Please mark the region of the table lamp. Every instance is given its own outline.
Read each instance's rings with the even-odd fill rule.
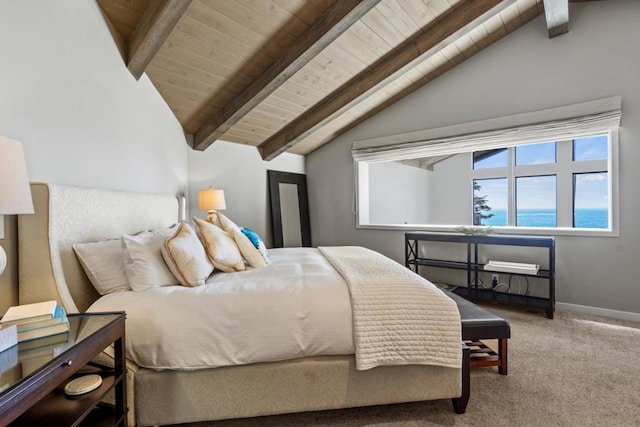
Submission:
[[[215,190],[212,186],[208,189],[199,191],[198,200],[198,209],[209,211],[205,219],[205,220],[211,223],[220,222],[218,221],[214,221],[214,216],[217,220],[216,211],[218,210],[222,210],[226,209],[225,199],[223,190]]]
[[[34,212],[22,143],[12,140],[0,135],[0,215],[9,215],[30,213]],[[0,275],[4,271],[7,263],[6,253],[0,245]],[[4,229],[1,229],[0,237],[4,238]]]

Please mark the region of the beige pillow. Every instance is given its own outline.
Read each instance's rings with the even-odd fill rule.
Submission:
[[[245,267],[242,256],[232,236],[220,228],[216,226],[198,218],[194,218],[197,227],[197,233],[209,259],[215,268],[225,272],[244,271]]]
[[[236,228],[237,229],[233,229],[232,234],[241,254],[251,267],[258,268],[264,267],[267,265],[259,250],[255,247],[251,241],[240,229]]]
[[[240,230],[240,227],[238,226],[232,221],[224,215],[221,213],[217,212],[218,220],[218,222],[223,230],[230,234],[235,230]]]
[[[182,222],[173,235],[166,239],[161,249],[162,255],[167,265],[173,274],[183,286],[193,287],[203,285],[214,269],[208,258],[203,246],[193,228],[187,222]]]
[[[110,293],[131,290],[126,274],[123,259],[123,252],[120,239],[73,244],[73,248],[81,264],[91,283],[100,295],[105,295]]]
[[[146,290],[151,288],[170,285],[178,285],[178,281],[169,269],[162,256],[161,249],[166,239],[175,233],[176,227],[171,228],[147,231],[134,235],[122,234],[121,239],[124,265],[127,277],[132,290],[137,292]]]

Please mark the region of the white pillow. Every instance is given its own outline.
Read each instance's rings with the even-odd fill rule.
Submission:
[[[237,229],[233,229],[232,234],[237,245],[243,257],[251,267],[257,268],[261,268],[267,265],[259,250],[255,247],[251,241],[240,229],[236,228]]]
[[[232,236],[220,228],[216,226],[198,218],[194,218],[196,225],[198,236],[203,245],[209,259],[215,268],[224,272],[245,271],[245,267],[242,256]]]
[[[203,246],[192,227],[187,222],[182,222],[173,235],[166,239],[161,249],[162,255],[167,265],[173,274],[183,286],[187,286],[191,287],[205,284],[205,282],[214,269],[208,258]]]
[[[110,293],[131,290],[126,274],[123,261],[123,253],[121,243],[119,239],[94,242],[80,243],[74,244],[73,248],[87,276],[97,292],[101,295],[105,295]]]
[[[178,281],[168,268],[161,255],[161,249],[166,239],[174,233],[177,228],[173,227],[172,228],[141,232],[135,235],[129,235],[123,234],[121,238],[122,246],[124,253],[123,257],[126,274],[132,290],[137,291],[143,291],[151,288],[170,285],[177,285]]]

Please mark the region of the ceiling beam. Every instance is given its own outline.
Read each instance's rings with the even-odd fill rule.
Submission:
[[[175,26],[190,5],[192,0],[154,0],[149,3],[149,6],[132,34],[129,46],[127,67],[137,81],[140,78],[148,65],[164,43]]]
[[[402,164],[419,168],[430,171],[433,171],[433,167],[434,165],[451,157],[451,155],[441,155],[439,156],[428,157],[422,158],[417,158],[401,160],[397,160],[396,162]]]
[[[448,70],[448,69],[442,70],[438,69],[429,73],[403,90],[399,92],[380,104],[377,105],[356,119],[350,122],[346,125],[342,127],[333,134],[333,138],[343,134],[357,126],[391,105],[397,102],[411,93],[424,86]],[[532,14],[528,14],[524,18],[521,14],[521,20],[519,26],[522,26],[539,16],[542,12],[541,8],[538,13]],[[579,1],[593,1],[591,0],[572,0],[572,2]],[[492,41],[493,44],[498,39]],[[538,10],[536,6],[534,10]]]
[[[544,9],[549,38],[552,38],[569,32],[569,13],[568,0],[544,0]]]
[[[194,134],[194,149],[203,151],[283,84],[293,75],[314,58],[324,49],[376,5],[381,0],[337,0],[319,16],[317,20],[310,26],[304,32],[293,45],[288,47],[261,75],[257,77]]]
[[[462,0],[437,19],[431,22],[411,37],[340,87],[264,142],[258,148],[263,160],[271,160],[326,124],[356,105],[427,58],[512,4],[516,0]]]

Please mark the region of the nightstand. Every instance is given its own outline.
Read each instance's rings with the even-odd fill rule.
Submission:
[[[38,346],[36,340],[22,343],[0,354],[0,425],[23,426],[78,426],[82,425],[101,426],[127,426],[125,358],[125,313],[97,313],[69,315],[70,331],[66,342],[48,343],[55,340],[55,336],[40,339],[43,345]],[[102,376],[102,384],[95,390],[79,396],[67,397],[64,392],[64,385],[88,369]],[[107,367],[91,362],[103,349],[114,344],[114,367]],[[115,393],[115,405],[108,405],[100,402],[107,392],[113,389]]]

